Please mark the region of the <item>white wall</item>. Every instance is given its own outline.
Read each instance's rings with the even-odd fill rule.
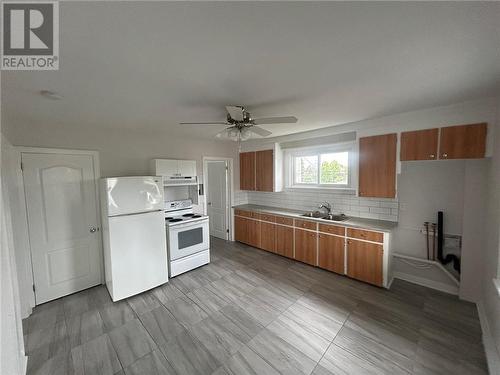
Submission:
[[[465,169],[464,200],[463,204],[462,239],[462,260],[461,283],[459,293],[460,298],[478,303],[481,299],[481,279],[478,275],[478,272],[482,267],[485,255],[485,245],[486,227],[487,195],[488,187],[487,178],[491,160],[466,160]]]
[[[13,235],[11,217],[11,208],[9,204],[8,189],[5,188],[4,162],[4,145],[9,143],[2,138],[0,147],[2,155],[0,163],[1,172],[0,216],[0,285],[1,289],[0,298],[0,374],[13,375],[25,374],[27,359],[24,352],[24,346],[21,316],[21,309],[17,277],[16,261],[14,254]]]
[[[2,169],[3,185],[8,202],[11,209],[10,214],[10,219],[12,223],[12,230],[14,253],[16,262],[21,306],[21,316],[24,318],[28,316],[35,304],[34,295],[32,288],[33,282],[31,266],[30,249],[25,203],[22,185],[22,180],[19,173],[20,165],[19,154],[12,144],[2,135],[1,145],[2,149],[1,157],[2,161]]]
[[[98,132],[90,132],[85,129],[71,130],[63,126],[55,126],[51,128],[39,128],[34,124],[3,124],[3,132],[15,146],[28,146],[95,150],[99,152],[102,177],[126,175],[140,175],[149,174],[149,161],[153,158],[167,158],[196,160],[198,176],[202,174],[202,156],[212,156],[229,157],[235,159],[235,175],[239,176],[238,152],[236,142],[199,139],[171,136],[168,131],[160,132],[141,132],[130,130],[126,130],[118,132],[105,129]]]
[[[481,276],[482,286],[482,298],[480,302],[480,312],[483,312],[482,319],[483,327],[487,326],[487,333],[484,338],[486,345],[487,354],[489,354],[489,360],[494,358],[496,362],[496,368],[489,367],[492,374],[500,374],[500,297],[499,293],[495,288],[492,281],[493,278],[500,278],[500,264],[499,260],[500,248],[500,131],[495,135],[493,156],[489,166],[488,177],[487,204],[485,226],[485,242],[482,267],[476,271],[479,278]],[[500,98],[497,102],[497,126],[500,126]],[[492,359],[489,364],[493,363]]]

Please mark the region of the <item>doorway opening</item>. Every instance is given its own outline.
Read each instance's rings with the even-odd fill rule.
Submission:
[[[208,157],[203,157],[203,177],[205,194],[204,207],[205,214],[209,216],[210,230],[210,235],[225,240],[230,240],[232,237],[232,224],[230,215],[232,198],[232,183],[233,161],[231,158]]]

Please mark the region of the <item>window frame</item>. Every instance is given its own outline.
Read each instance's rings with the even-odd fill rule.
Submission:
[[[357,170],[355,169],[357,157],[356,146],[356,141],[347,143],[328,145],[290,149],[285,151],[286,155],[285,160],[285,173],[286,189],[309,189],[338,190],[355,190],[355,186],[357,174]],[[348,152],[348,169],[347,184],[320,184],[321,154],[338,153],[340,152]],[[295,158],[303,156],[318,156],[318,183],[296,183],[295,164]]]

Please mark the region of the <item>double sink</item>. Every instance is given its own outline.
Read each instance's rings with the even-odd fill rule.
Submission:
[[[305,217],[322,219],[324,220],[335,221],[342,222],[340,221],[345,221],[349,219],[350,218],[343,214],[336,215],[332,214],[328,214],[326,215],[323,213],[319,211],[313,211],[302,214],[301,216]]]

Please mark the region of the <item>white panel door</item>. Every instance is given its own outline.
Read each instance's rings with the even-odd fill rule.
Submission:
[[[207,182],[208,186],[206,187],[207,193],[207,212],[210,220],[210,235],[226,240],[228,239],[227,226],[227,161],[207,161]]]
[[[101,283],[101,257],[99,249],[100,233],[96,230],[98,223],[96,195],[96,185],[92,155],[22,153],[22,159],[32,259],[36,303],[39,304]]]
[[[112,216],[137,213],[156,210],[162,210],[164,206],[163,195],[163,187],[162,178],[157,176],[153,177],[125,177],[107,178],[101,179],[105,185],[104,188],[105,199],[107,206],[107,215]]]

